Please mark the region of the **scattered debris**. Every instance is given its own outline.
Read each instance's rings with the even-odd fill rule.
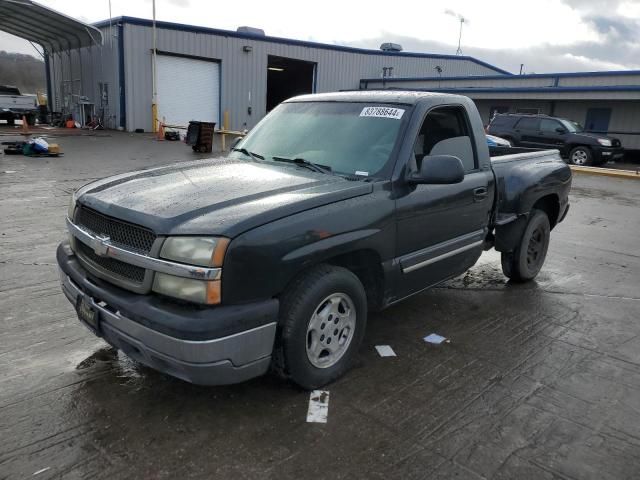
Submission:
[[[44,138],[39,137],[25,141],[11,141],[3,142],[1,143],[7,147],[3,150],[6,155],[23,155],[33,157],[57,157],[63,155],[62,151],[59,144],[47,142]]]
[[[310,397],[307,418],[307,422],[314,423],[326,423],[327,421],[329,400],[329,391],[315,390],[311,392]]]
[[[450,340],[438,334],[434,333],[433,333],[423,338],[425,342],[438,345],[444,343],[442,342],[450,343]]]
[[[47,467],[33,473],[33,476],[40,475],[38,474],[43,473],[49,470],[50,470],[51,467]]]
[[[375,347],[377,351],[381,357],[395,357],[396,355],[392,348],[388,345],[376,345]]]
[[[13,170],[12,170],[6,170],[2,173],[8,174],[12,174],[17,172]]]

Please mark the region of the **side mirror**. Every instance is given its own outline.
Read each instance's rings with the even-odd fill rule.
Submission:
[[[555,130],[557,133],[562,134],[566,133],[566,129],[565,129],[561,127],[557,127]]]
[[[453,184],[462,182],[465,174],[461,160],[457,157],[450,155],[433,155],[431,156],[425,156],[422,161],[420,171],[411,175],[409,182],[416,184]]]
[[[235,137],[230,146],[230,149],[233,150],[243,138],[244,137]]]

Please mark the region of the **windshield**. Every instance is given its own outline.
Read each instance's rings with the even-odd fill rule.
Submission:
[[[300,159],[328,168],[334,173],[363,176],[373,176],[387,164],[399,133],[402,118],[404,117],[406,106],[337,102],[300,102],[298,103],[283,103],[275,109],[242,141],[236,147],[268,161],[276,161],[280,159]],[[234,158],[247,158],[243,152],[235,151],[230,155]]]
[[[564,119],[559,119],[559,120],[562,124],[569,132],[574,133],[581,132],[585,129],[579,123]]]

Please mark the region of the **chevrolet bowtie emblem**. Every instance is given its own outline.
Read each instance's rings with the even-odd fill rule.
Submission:
[[[93,247],[94,253],[99,256],[104,256],[107,254],[110,244],[110,236],[96,236]]]

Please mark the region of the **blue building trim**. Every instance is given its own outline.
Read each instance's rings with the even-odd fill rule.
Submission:
[[[554,73],[516,75],[512,74],[510,79],[523,79],[548,78],[553,79],[577,77],[595,77],[618,76],[627,76],[640,75],[640,70],[620,70],[616,71],[580,72]],[[423,77],[399,77],[385,78],[384,81],[390,83],[408,81],[433,81],[444,80],[448,81],[455,80],[505,80],[505,75],[490,75],[486,76],[478,75],[470,76],[436,77],[431,76]],[[383,78],[362,78],[361,82],[382,82]]]
[[[385,90],[401,90],[449,93],[549,93],[572,92],[640,92],[640,85],[621,85],[617,86],[596,86],[538,87],[482,87],[436,88],[432,88],[390,87]]]
[[[117,25],[118,29],[118,63],[119,77],[118,75],[119,83],[119,104],[120,108],[119,117],[119,126],[125,130],[126,130],[126,101],[125,78],[125,64],[124,41],[124,27],[122,23],[118,21]]]
[[[196,33],[202,33],[257,41],[278,43],[296,46],[345,52],[369,55],[375,55],[418,58],[461,60],[466,60],[493,70],[501,74],[499,78],[504,78],[505,74],[512,77],[512,73],[494,66],[470,56],[405,52],[390,52],[329,44],[270,36],[262,36],[233,31],[161,21],[156,21],[157,28]],[[147,19],[125,16],[111,19],[112,23],[128,24],[148,27],[152,27],[153,22]],[[109,19],[92,24],[98,29],[109,25]]]

